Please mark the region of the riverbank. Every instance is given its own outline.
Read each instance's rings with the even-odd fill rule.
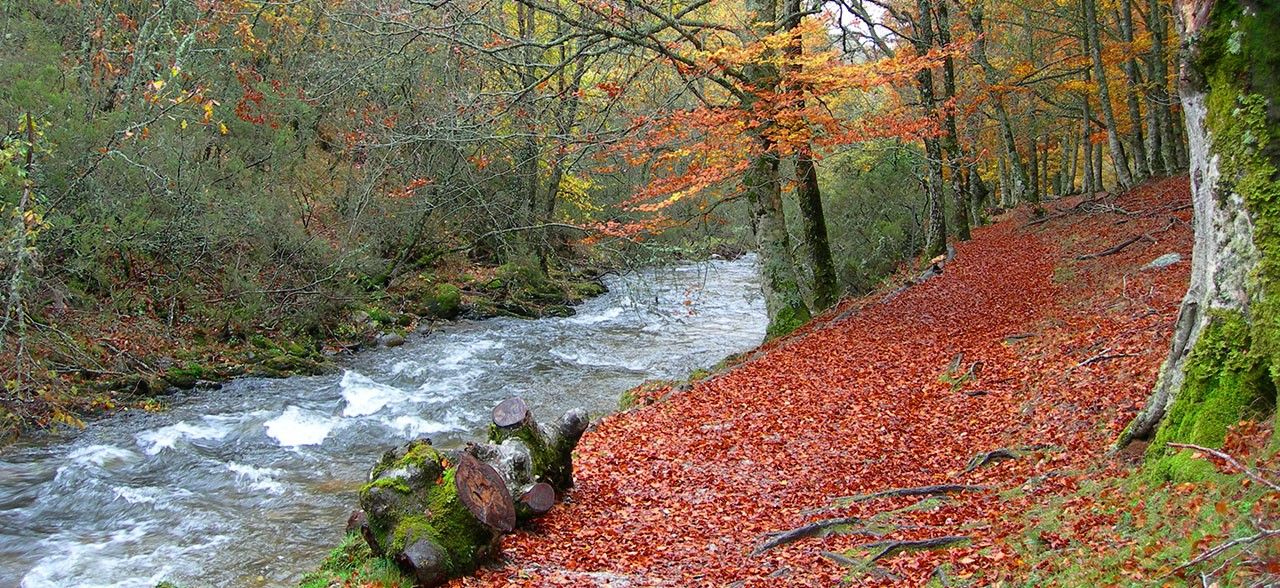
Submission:
[[[607,418],[582,439],[576,460],[577,484],[566,503],[505,542],[503,562],[454,586],[560,585],[637,586],[744,583],[748,585],[825,586],[852,579],[871,584],[1112,585],[1166,577],[1203,549],[1233,534],[1255,506],[1270,511],[1259,490],[1207,467],[1193,480],[1142,469],[1134,453],[1109,456],[1110,445],[1150,392],[1188,280],[1191,237],[1186,178],[1171,178],[1116,197],[1054,201],[1043,220],[1016,209],[959,247],[943,274],[891,297],[887,291],[845,304],[728,373],[709,378],[643,406]],[[1242,427],[1231,439],[1256,438],[1265,425]]]
[[[544,271],[516,264],[491,267],[442,268],[436,272],[410,272],[392,281],[387,287],[335,302],[323,329],[295,330],[287,322],[260,315],[249,320],[212,320],[208,317],[178,316],[155,309],[130,314],[62,309],[47,328],[58,333],[60,347],[56,353],[33,353],[24,371],[31,375],[21,391],[12,391],[0,404],[0,444],[14,440],[25,431],[61,425],[81,426],[84,419],[118,410],[163,411],[167,396],[175,390],[214,389],[233,378],[247,376],[274,378],[328,373],[336,370],[335,359],[369,348],[401,346],[410,333],[429,333],[439,322],[463,318],[481,319],[504,316],[532,319],[574,315],[574,306],[607,291],[599,276],[606,270],[594,267]]]

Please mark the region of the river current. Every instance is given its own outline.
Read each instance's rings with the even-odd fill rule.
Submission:
[[[620,392],[651,378],[677,378],[760,344],[767,324],[753,256],[647,271],[606,278],[611,291],[578,307],[576,316],[531,321],[505,318],[451,323],[428,335],[414,335],[401,347],[364,352],[343,360],[340,373],[325,376],[234,380],[219,389],[181,393],[163,413],[122,412],[92,422],[82,431],[42,435],[0,451],[0,586],[44,587],[151,587],[163,579],[193,586],[292,586],[336,544],[369,466],[385,449],[416,437],[429,437],[438,445],[451,447],[482,434],[493,405],[510,396],[522,396],[543,421],[572,407],[584,407],[595,417],[615,409]]]

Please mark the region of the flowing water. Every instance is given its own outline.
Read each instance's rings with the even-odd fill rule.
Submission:
[[[366,352],[347,359],[341,373],[328,376],[236,380],[215,391],[189,392],[174,399],[171,409],[161,414],[122,413],[94,422],[80,433],[37,439],[0,451],[0,586],[46,587],[81,586],[149,587],[166,578],[185,586],[278,586],[295,584],[336,542],[370,464],[388,447],[423,435],[439,445],[454,445],[481,434],[494,404],[510,396],[523,396],[543,420],[580,405],[596,416],[614,409],[621,392],[649,378],[677,378],[760,343],[766,326],[753,257],[610,277],[610,292],[580,305],[576,317],[535,320],[500,319],[455,322],[432,334],[414,336],[402,347]]]

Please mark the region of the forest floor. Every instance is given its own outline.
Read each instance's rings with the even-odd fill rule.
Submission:
[[[1048,221],[1034,222],[1030,210],[1014,209],[961,244],[943,274],[889,297],[894,287],[844,304],[788,338],[770,343],[735,368],[702,380],[684,392],[660,389],[630,410],[607,417],[583,437],[576,455],[576,486],[565,504],[504,541],[504,561],[457,586],[561,585],[640,586],[798,586],[901,582],[905,585],[1017,585],[1041,574],[1062,572],[1073,558],[1099,568],[1090,582],[1140,582],[1168,572],[1192,548],[1175,537],[1190,532],[1201,544],[1214,538],[1194,525],[1203,499],[1160,506],[1173,522],[1147,521],[1144,486],[1119,481],[1137,470],[1141,449],[1112,456],[1107,451],[1126,423],[1139,410],[1153,386],[1189,276],[1192,237],[1187,179],[1179,177],[1150,183],[1122,196],[1075,197],[1046,203]],[[769,534],[832,518],[853,517],[825,531],[753,555]],[[947,495],[879,498],[864,496],[889,489],[943,484],[981,486]],[[1135,535],[1146,525],[1168,525],[1172,539],[1118,539],[1113,532],[1126,510]],[[969,541],[943,549],[917,549],[884,541],[966,537]],[[1167,253],[1181,254],[1181,261],[1155,270],[1143,266]],[[967,467],[976,456],[1002,448],[1015,458],[999,453],[980,467]],[[1115,253],[1099,254],[1142,235]]]

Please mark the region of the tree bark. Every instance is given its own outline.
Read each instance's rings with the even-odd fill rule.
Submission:
[[[946,252],[946,232],[942,152],[939,138],[928,136],[923,139],[925,150],[926,214],[924,224],[924,256],[927,261]],[[913,28],[915,36],[913,43],[917,54],[923,55],[934,47],[934,39],[932,19],[932,0],[916,0],[917,13]],[[916,74],[916,83],[922,107],[927,117],[937,120],[937,106],[934,89],[933,73],[930,68],[923,68]]]
[[[1130,141],[1130,150],[1133,156],[1135,180],[1140,182],[1151,175],[1141,123],[1142,119],[1139,97],[1142,81],[1136,58],[1130,57],[1123,66],[1130,85],[1125,88],[1126,103],[1133,128]],[[1134,38],[1132,15],[1132,0],[1121,0],[1119,8],[1119,21],[1122,39],[1127,44],[1132,45]]]
[[[1280,95],[1280,54],[1275,51],[1273,33],[1280,28],[1280,5],[1260,0],[1181,1],[1176,9],[1183,48],[1180,54],[1179,94],[1186,118],[1195,232],[1191,282],[1179,312],[1170,351],[1150,399],[1120,439],[1120,446],[1134,439],[1155,437],[1158,452],[1168,441],[1220,445],[1229,426],[1275,395],[1276,382],[1272,374],[1280,372],[1280,199],[1280,153],[1271,142],[1280,136],[1280,111],[1274,107],[1275,96]],[[1176,460],[1163,462],[1176,469]]]
[[[1009,180],[1009,187],[1001,192],[1008,194],[1010,202],[1003,202],[1006,207],[1019,200],[1039,205],[1035,194],[1028,194],[1030,178],[1017,149],[1016,137],[1013,131],[1011,119],[1005,106],[1003,96],[999,93],[995,93],[993,106],[1000,128],[1000,134],[1004,149]],[[975,60],[983,69],[986,83],[990,86],[998,82],[998,73],[987,57],[984,23],[984,12],[981,5],[976,5],[969,10],[969,20],[976,37],[974,41],[974,52]]]
[[[773,143],[757,131],[753,138],[756,144],[743,180],[743,188],[748,200],[761,267],[762,287],[770,323],[766,333],[767,337],[774,338],[785,334],[808,321],[811,315],[802,298],[783,212],[779,176],[779,160]],[[764,55],[760,61],[747,65],[743,73],[757,92],[750,92],[743,105],[747,111],[752,110],[758,100],[758,93],[772,94],[778,90],[778,69],[771,63],[772,55]],[[753,30],[772,30],[777,20],[775,0],[748,0],[745,6],[751,21],[757,25]]]
[[[812,310],[815,314],[833,306],[839,299],[839,288],[828,236],[818,177],[811,147],[803,144],[795,155],[796,194],[804,240],[803,244],[812,278]],[[797,63],[803,52],[803,40],[797,31],[788,42],[787,53],[790,58],[792,73],[800,73],[802,67]],[[787,30],[795,31],[801,23],[802,0],[786,0]],[[799,93],[797,108],[804,109],[806,88],[798,87],[790,90]]]
[[[1082,128],[1083,173],[1082,184],[1082,191],[1089,196],[1101,189],[1095,184],[1094,163],[1093,151],[1094,146],[1091,140],[1091,110],[1088,96],[1084,94],[1081,98]]]
[[[954,106],[949,103],[956,97],[954,58],[948,53],[944,58],[943,70],[944,101],[948,103],[945,116],[945,131],[943,147],[947,154],[947,165],[950,176],[954,204],[953,211],[953,224],[956,237],[961,241],[968,241],[971,237],[969,214],[969,191],[966,184],[966,176],[962,169],[967,155],[960,144]],[[937,20],[936,27],[938,42],[945,47],[951,44],[951,24],[947,0],[942,0],[937,5]]]
[[[1107,129],[1108,145],[1116,173],[1116,177],[1121,189],[1127,189],[1133,185],[1133,179],[1128,167],[1127,157],[1119,135],[1119,131],[1112,106],[1109,85],[1102,57],[1098,18],[1095,0],[1082,0],[1083,7],[1086,42],[1092,62],[1094,76],[1099,92],[1099,108]]]

